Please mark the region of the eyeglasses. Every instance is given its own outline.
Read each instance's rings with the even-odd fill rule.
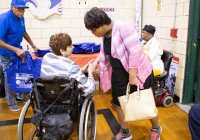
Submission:
[[[14,6],[14,8],[19,9],[17,10],[21,12],[26,10],[28,8]]]

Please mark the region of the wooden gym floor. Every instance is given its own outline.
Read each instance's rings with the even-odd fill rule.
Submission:
[[[162,127],[161,140],[191,140],[191,136],[189,131],[188,122],[188,114],[183,111],[173,103],[172,106],[168,108],[165,108],[161,106],[157,106],[159,113],[159,122]],[[93,95],[94,95],[94,99],[96,103],[97,109],[97,133],[96,140],[111,140],[114,134],[118,133],[120,127],[118,121],[116,112],[114,107],[110,103],[111,98],[112,100],[111,94],[111,90],[106,94],[101,91],[95,91]],[[0,100],[0,140],[17,140],[17,124],[19,116],[21,111],[15,112],[11,111],[8,106],[5,98]],[[151,123],[148,121],[142,121],[140,122],[135,122],[129,123],[129,128],[131,131],[133,136],[132,140],[149,140],[150,134]],[[75,127],[73,132],[69,140],[78,140],[78,136]],[[18,103],[22,111],[24,103]]]

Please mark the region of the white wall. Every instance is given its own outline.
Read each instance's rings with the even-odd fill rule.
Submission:
[[[84,3],[79,4],[79,0],[62,0],[62,8],[63,10],[61,15],[54,15],[49,18],[45,20],[39,20],[32,16],[31,12],[28,9],[25,13],[25,23],[27,31],[31,37],[36,46],[41,49],[45,49],[49,47],[49,40],[50,36],[56,33],[61,32],[67,32],[72,38],[73,43],[88,42],[93,42],[100,43],[101,39],[93,36],[91,32],[86,29],[84,25],[84,15],[88,9],[89,10],[92,7],[114,7],[115,9],[115,19],[121,19],[121,15],[122,15],[122,19],[124,19],[130,22],[134,25],[135,19],[134,20],[135,6],[135,0],[87,0],[86,4]],[[0,6],[0,14],[9,10],[10,6],[11,0],[0,0],[1,5]],[[21,45],[22,45],[25,50],[28,43],[27,43],[24,39]]]
[[[170,29],[173,28],[174,19],[175,7],[175,0],[162,0],[162,12],[160,13],[156,13],[156,1],[158,0],[143,0],[143,22],[142,26],[146,25],[147,24],[151,24],[155,26],[156,27],[156,31],[155,36],[160,42],[163,48],[164,49],[169,51],[173,53],[173,55],[179,57],[179,65],[178,72],[175,89],[175,96],[176,94],[180,98],[180,102],[182,102],[182,96],[184,77],[185,64],[186,54],[187,34],[188,29],[189,11],[189,0],[177,0],[177,6],[176,15],[177,15],[176,19],[175,28],[178,28],[178,33],[177,38],[174,38],[170,37]]]
[[[100,43],[101,39],[93,36],[84,26],[84,15],[90,8],[95,6],[100,7],[115,7],[115,19],[124,19],[130,22],[134,25],[135,19],[135,0],[87,0],[87,3],[81,3],[79,6],[79,0],[62,0],[62,9],[63,7],[62,15],[54,15],[49,18],[45,20],[39,20],[32,16],[32,15],[28,9],[25,13],[25,23],[27,31],[38,48],[43,49],[47,49],[49,45],[49,39],[51,35],[60,32],[67,32],[72,38],[73,43],[87,42],[91,42]],[[176,56],[180,58],[180,62],[178,72],[178,76],[175,89],[175,94],[182,99],[183,84],[184,78],[185,61],[187,36],[188,21],[189,9],[189,0],[177,0],[177,14],[175,28],[178,28],[178,38],[174,38],[170,37],[170,29],[173,28],[174,16],[175,4],[175,0],[162,0],[162,13],[156,13],[156,0],[143,0],[143,7],[142,28],[146,24],[151,24],[156,27],[156,31],[155,36],[160,42],[164,49],[170,51]],[[0,13],[6,12],[10,7],[11,0],[0,0]],[[21,45],[22,45],[25,50],[28,43],[24,39]]]

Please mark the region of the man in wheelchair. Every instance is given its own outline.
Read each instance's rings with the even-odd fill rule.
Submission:
[[[59,34],[52,35],[50,39],[49,45],[52,49],[52,53],[47,53],[44,57],[42,61],[40,79],[39,77],[36,81],[32,78],[27,79],[27,83],[31,80],[33,85],[33,89],[30,93],[30,99],[24,107],[20,116],[18,127],[18,139],[22,140],[26,137],[28,139],[43,139],[47,140],[51,139],[56,140],[63,140],[68,139],[73,130],[72,120],[77,124],[77,131],[79,135],[79,139],[91,137],[91,139],[95,139],[96,135],[96,108],[95,103],[91,95],[95,89],[95,81],[92,73],[94,69],[91,64],[86,64],[83,68],[79,68],[77,64],[67,58],[71,55],[74,47],[72,43],[71,37],[65,33],[57,33]],[[34,114],[32,115],[30,120],[33,125],[34,126],[24,127],[26,112],[31,104]],[[26,133],[32,131],[35,133],[27,136]],[[88,71],[88,78],[83,74]]]
[[[79,66],[74,62],[67,58],[68,57],[72,55],[73,47],[71,38],[68,34],[64,33],[57,33],[59,34],[52,35],[50,39],[49,45],[52,49],[52,53],[47,53],[43,58],[41,68],[41,77],[56,76],[62,77],[70,79],[73,78],[77,80],[79,89],[84,92],[85,95],[93,93],[95,89],[95,80],[94,80],[92,72],[94,68],[93,68],[91,64],[86,64],[83,68],[79,68]],[[87,71],[88,71],[88,78],[83,74]]]

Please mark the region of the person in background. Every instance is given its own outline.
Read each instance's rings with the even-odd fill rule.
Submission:
[[[189,128],[191,133],[192,139],[193,140],[200,140],[200,104],[196,104],[192,106],[189,112],[189,119],[188,117],[189,123]]]
[[[91,94],[95,91],[96,85],[95,81],[93,77],[93,67],[91,63],[86,64],[83,68],[79,68],[79,66],[74,62],[67,58],[68,57],[72,55],[73,47],[71,38],[68,34],[64,33],[58,33],[56,34],[51,36],[50,39],[49,45],[52,49],[52,53],[47,53],[43,58],[41,68],[41,72],[40,77],[57,77],[57,76],[69,79],[76,79],[78,83],[78,88],[82,90],[81,91],[82,96],[87,96],[85,95]],[[87,72],[88,70],[88,78],[86,77],[84,73]]]
[[[130,83],[131,85],[130,93],[137,91],[137,87],[139,84],[140,89],[147,89],[152,88],[155,95],[153,68],[150,62],[142,50],[137,33],[133,25],[126,21],[122,20],[118,20],[112,21],[104,11],[94,6],[91,10],[86,13],[84,19],[85,27],[93,33],[97,37],[102,37],[100,52],[100,56],[96,58],[93,64],[96,69],[99,62],[100,66],[100,79],[103,91],[106,92],[110,89],[112,84],[112,95],[116,108],[117,115],[121,126],[121,128],[118,134],[111,139],[114,140],[131,140],[132,136],[131,132],[128,127],[128,123],[124,121],[124,115],[118,99],[118,97],[126,95],[127,84]],[[151,119],[152,127],[150,140],[159,140],[162,128],[158,122],[158,116]]]
[[[153,67],[154,72],[154,76],[160,75],[163,74],[164,70],[164,64],[162,60],[161,59],[162,53],[163,55],[163,50],[159,42],[154,36],[154,34],[156,30],[154,26],[150,25],[145,25],[142,31],[142,35],[141,36],[143,40],[141,43],[142,48],[144,52],[150,61]]]
[[[175,73],[170,75],[172,76],[169,78],[171,81],[171,90],[170,91],[172,95],[174,92],[176,80],[176,76]]]
[[[5,92],[8,105],[12,111],[18,111],[20,110],[19,106],[15,103],[14,93],[13,91],[8,85],[6,70],[9,66],[10,65],[12,64],[10,60],[11,56],[17,55],[21,57],[25,57],[26,55],[24,51],[20,45],[23,39],[23,38],[32,46],[34,51],[37,51],[38,49],[34,44],[26,31],[24,19],[24,13],[27,7],[24,0],[12,0],[11,5],[11,9],[8,11],[0,15],[0,56],[1,64],[3,68],[4,77],[5,81],[4,83],[5,87]],[[17,93],[16,101],[19,102],[26,102],[28,99],[24,97],[24,93]]]

